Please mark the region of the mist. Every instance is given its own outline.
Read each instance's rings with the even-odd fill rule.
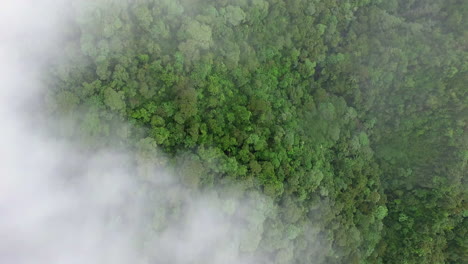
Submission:
[[[49,88],[44,85],[43,77],[47,72],[47,63],[58,59],[54,47],[59,43],[66,23],[67,3],[54,1],[7,1],[0,3],[0,115],[2,127],[0,133],[0,263],[34,264],[75,263],[79,264],[108,263],[227,263],[254,263],[255,259],[266,261],[267,257],[243,249],[259,243],[259,238],[252,238],[252,231],[261,230],[266,215],[274,212],[273,202],[257,193],[252,193],[249,198],[237,198],[235,188],[221,195],[224,190],[201,193],[188,189],[168,170],[151,164],[146,177],[151,179],[151,184],[142,184],[140,164],[135,164],[133,152],[107,148],[91,153],[75,142],[51,132],[50,127],[67,125],[66,117],[55,119],[47,116],[43,106],[44,96]],[[260,217],[252,220],[246,218],[253,212],[261,212]],[[266,204],[271,209],[264,209]]]
[[[466,236],[467,92],[466,11],[468,1],[453,0],[405,1],[200,0],[0,0],[0,217],[0,263],[276,263],[459,263],[466,259]]]

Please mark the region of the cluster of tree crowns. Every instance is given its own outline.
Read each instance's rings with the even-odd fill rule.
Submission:
[[[64,132],[83,139],[93,147],[119,142],[132,145],[142,158],[149,160],[161,151],[181,167],[176,171],[184,184],[195,191],[237,183],[243,191],[256,190],[270,197],[279,208],[274,214],[259,210],[261,222],[250,229],[251,239],[242,246],[243,253],[264,252],[270,257],[264,263],[460,263],[468,258],[466,184],[468,153],[467,122],[468,42],[467,1],[459,0],[231,0],[139,0],[135,1],[93,1],[75,6],[63,53],[64,63],[54,65],[49,83],[53,87],[47,97],[51,113],[74,116],[76,128]],[[321,248],[319,254],[310,248]]]

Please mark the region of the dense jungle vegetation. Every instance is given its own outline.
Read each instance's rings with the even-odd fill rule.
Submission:
[[[246,254],[263,251],[268,257],[262,263],[464,263],[468,260],[467,188],[468,135],[468,1],[462,0],[123,0],[119,1],[89,1],[76,4],[70,17],[73,26],[66,29],[62,60],[53,67],[48,81],[52,89],[46,98],[52,114],[74,117],[74,127],[62,131],[87,142],[93,148],[114,144],[131,145],[139,154],[138,158],[157,163],[156,157],[161,153],[168,158],[167,164],[177,164],[175,171],[182,183],[190,189],[201,191],[236,184],[244,191],[259,191],[272,199],[278,208],[276,214],[268,214],[266,209],[253,211],[248,240],[239,249]]]

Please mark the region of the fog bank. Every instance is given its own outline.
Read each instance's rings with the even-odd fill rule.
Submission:
[[[269,209],[261,209],[268,205],[273,208],[271,201],[254,193],[253,198],[242,200],[227,196],[221,197],[215,192],[207,194],[198,194],[185,188],[165,170],[150,171],[153,183],[144,185],[138,179],[138,169],[131,152],[126,153],[111,149],[103,149],[91,154],[82,151],[81,146],[50,133],[46,125],[65,121],[51,120],[43,116],[43,92],[51,87],[44,87],[43,77],[47,72],[47,63],[56,59],[54,49],[60,39],[65,21],[63,15],[67,13],[65,1],[21,1],[7,0],[0,3],[0,117],[2,121],[0,136],[0,263],[70,264],[127,263],[248,263],[258,257],[242,249],[257,242],[258,238],[252,238],[250,231],[260,229]],[[260,212],[261,217],[247,222],[247,215],[253,212]]]

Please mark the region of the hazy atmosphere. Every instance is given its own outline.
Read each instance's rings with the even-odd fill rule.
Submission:
[[[468,98],[468,2],[463,0],[388,0],[221,0],[2,0],[0,8],[0,263],[25,264],[89,264],[100,263],[135,264],[398,263],[464,263],[468,258],[467,226]]]
[[[0,211],[2,216],[0,222],[0,263],[88,263],[217,263],[250,263],[247,257],[241,258],[238,249],[247,227],[237,221],[243,220],[242,212],[235,216],[228,216],[224,203],[228,203],[233,209],[241,203],[244,211],[257,210],[265,197],[255,196],[255,200],[245,199],[241,200],[228,194],[221,198],[214,193],[192,193],[186,188],[175,182],[171,174],[153,165],[150,171],[145,172],[152,181],[150,196],[136,177],[141,174],[131,160],[131,153],[109,147],[100,149],[91,154],[71,139],[57,136],[49,128],[70,125],[66,117],[55,119],[47,117],[42,111],[41,98],[48,88],[43,84],[43,77],[48,71],[45,65],[52,60],[59,60],[53,44],[62,41],[64,26],[68,21],[62,14],[70,12],[68,4],[45,1],[12,1],[1,4],[0,19],[2,42],[0,47],[2,87],[0,101],[2,123],[0,156],[1,160]],[[173,207],[182,205],[183,210],[177,218],[161,227],[157,226]],[[163,230],[156,234],[156,229]]]

